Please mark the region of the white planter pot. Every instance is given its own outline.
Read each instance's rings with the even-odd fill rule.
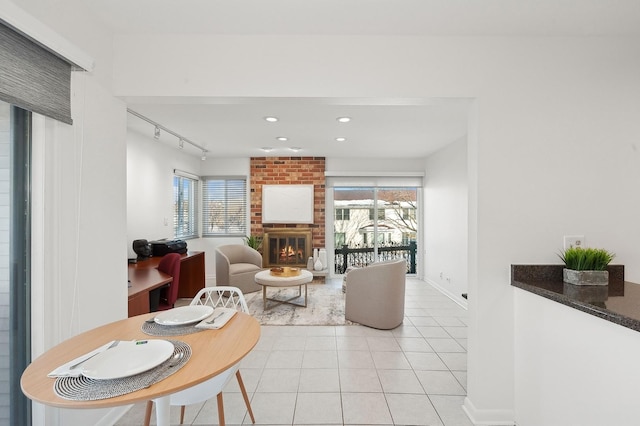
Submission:
[[[326,249],[322,248],[320,249],[319,250],[318,259],[319,259],[322,265],[322,269],[326,269],[328,265],[327,260],[327,254]]]

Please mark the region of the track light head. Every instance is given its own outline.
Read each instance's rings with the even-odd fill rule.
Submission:
[[[181,137],[179,140],[179,148],[182,149],[184,148],[184,141]]]
[[[156,125],[154,132],[154,137],[156,140],[160,138],[160,128],[157,126]]]

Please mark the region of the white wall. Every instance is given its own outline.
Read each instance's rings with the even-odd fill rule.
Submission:
[[[126,223],[126,193],[125,140],[126,113],[124,104],[113,97],[86,74],[74,73],[72,80],[72,116],[75,124],[71,126],[48,119],[37,118],[34,127],[33,207],[32,312],[32,340],[34,357],[64,340],[86,330],[127,316]],[[46,408],[34,403],[34,424],[61,425],[94,424],[108,414],[108,410],[65,410]]]
[[[468,292],[467,262],[468,230],[468,188],[467,165],[467,139],[462,139],[438,151],[427,158],[424,195],[424,226],[425,280],[438,288],[465,307],[468,303],[461,295]]]
[[[91,4],[87,2],[76,2],[41,0],[12,0],[17,6],[38,20],[42,22],[62,37],[72,42],[74,46],[89,55],[94,61],[95,67],[91,74],[98,84],[110,91],[112,87],[112,70],[113,52],[112,35],[109,29],[90,15]]]
[[[640,280],[639,250],[640,229],[634,216],[640,206],[640,156],[638,152],[640,96],[640,59],[635,38],[503,38],[429,37],[195,36],[116,36],[114,87],[118,94],[136,96],[226,96],[349,97],[393,98],[463,97],[475,99],[475,113],[469,136],[469,245],[468,249],[469,301],[468,413],[479,423],[513,424],[515,382],[513,289],[508,285],[510,263],[554,263],[564,234],[583,234],[591,245],[606,247],[618,253],[618,261],[627,265],[627,278]],[[153,60],[157,57],[165,57],[165,66],[158,70]],[[611,398],[601,404],[616,404]]]

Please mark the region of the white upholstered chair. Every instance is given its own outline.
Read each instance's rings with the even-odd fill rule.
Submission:
[[[238,363],[205,382],[176,393],[170,395],[170,405],[181,406],[180,424],[183,424],[184,418],[185,406],[205,401],[216,396],[218,408],[218,425],[225,425],[222,390],[235,374],[249,414],[253,424],[255,421],[249,400],[240,372]],[[245,313],[249,312],[247,304],[243,294],[237,287],[227,286],[217,286],[202,288],[192,300],[190,305],[206,305],[216,307],[232,308]],[[153,402],[148,400],[145,415],[144,425],[149,426]]]
[[[405,259],[399,259],[384,262],[374,263],[362,268],[356,268],[347,273],[345,283],[346,290],[345,303],[345,319],[378,329],[392,329],[400,325],[404,319],[405,285],[407,264]]]
[[[262,287],[254,282],[255,273],[262,271],[262,255],[256,250],[248,246],[240,244],[231,244],[217,247],[215,251],[216,275],[216,285],[220,285],[238,287],[244,294],[261,290]]]

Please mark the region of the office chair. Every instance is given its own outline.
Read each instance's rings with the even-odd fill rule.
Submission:
[[[173,308],[178,296],[180,272],[181,260],[181,256],[177,252],[164,255],[158,266],[158,270],[172,276],[172,281],[168,286],[161,289],[160,292],[160,299],[158,305],[158,309],[159,311],[171,309]]]

